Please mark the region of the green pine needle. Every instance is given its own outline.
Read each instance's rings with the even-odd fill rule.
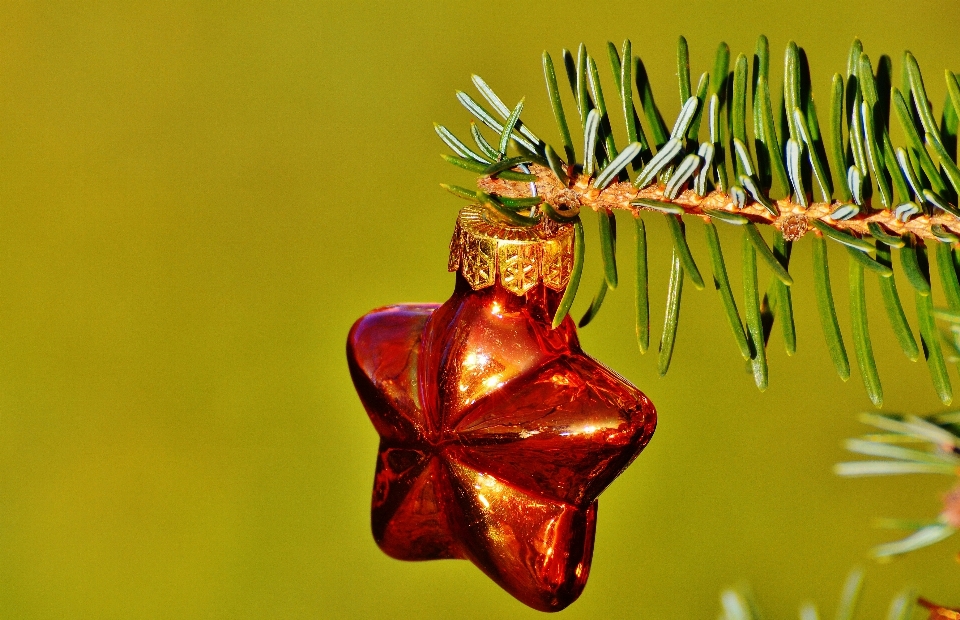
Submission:
[[[705,227],[707,242],[710,253],[715,285],[720,294],[723,305],[735,340],[742,356],[746,360],[751,359],[751,353],[730,284],[716,226],[711,222],[706,222]]]
[[[671,268],[667,296],[663,331],[661,337],[658,360],[658,372],[661,377],[665,375],[669,368],[674,348],[679,321],[683,282],[683,268],[678,252],[674,249],[671,261]]]
[[[605,280],[602,280],[600,284],[598,292],[595,295],[590,305],[585,313],[578,322],[578,327],[582,328],[588,325],[597,315],[605,299],[606,294],[609,290],[609,286]]]
[[[952,389],[933,315],[933,306],[930,296],[916,292],[915,296],[920,334],[924,352],[930,372],[934,388],[939,398],[944,405],[949,405],[952,401]]]
[[[554,66],[551,57],[548,52],[544,51],[542,60],[548,94],[556,122],[563,142],[565,154],[568,161],[574,162],[576,157],[570,132],[567,123],[565,114],[559,92]]]
[[[865,291],[864,270],[862,264],[855,260],[850,261],[850,310],[852,321],[853,342],[863,382],[871,402],[878,408],[882,406],[883,396],[882,388],[874,355],[869,331]]]
[[[649,347],[650,328],[648,282],[647,247],[645,225],[641,218],[635,217],[635,255],[636,259],[635,280],[636,333],[638,346],[641,353],[645,353]]]
[[[574,222],[574,266],[565,290],[553,319],[552,326],[555,329],[560,325],[569,312],[577,293],[582,273],[585,252],[584,233],[582,223],[578,216]]]
[[[755,243],[750,237],[749,227],[745,226],[744,235],[742,243],[743,251],[743,279],[747,333],[748,339],[751,346],[751,365],[756,385],[762,391],[766,390],[768,383],[768,371],[760,306]]]
[[[598,214],[598,219],[600,230],[600,237],[601,253],[603,261],[604,273],[606,284],[611,289],[615,289],[618,284],[618,278],[616,260],[616,221],[613,213],[605,209],[604,212]]]
[[[771,250],[754,223],[751,222],[745,225],[746,238],[755,248],[759,256],[767,265],[778,279],[787,286],[793,286],[793,279]]]
[[[916,341],[905,315],[894,277],[880,277],[878,280],[884,305],[892,329],[905,355],[912,361],[916,361],[920,354]],[[892,270],[892,254],[889,246],[878,238],[876,246],[876,257],[877,261]]]
[[[667,223],[669,232],[673,240],[674,251],[678,256],[685,271],[690,278],[695,287],[699,290],[704,289],[704,282],[698,267],[693,257],[686,239],[683,223],[678,217],[670,214],[665,214],[665,219]]]
[[[850,375],[850,366],[840,330],[831,286],[826,242],[823,238],[813,237],[813,256],[816,298],[822,327],[832,361],[840,377],[844,381],[848,380]]]

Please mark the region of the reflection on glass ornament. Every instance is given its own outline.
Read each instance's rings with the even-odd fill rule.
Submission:
[[[575,326],[569,316],[554,330],[550,324],[572,270],[574,227],[548,222],[527,229],[502,224],[479,205],[462,209],[451,245],[449,269],[457,272],[454,294],[444,305],[403,304],[374,310],[356,322],[348,336],[348,363],[358,393],[380,437],[372,504],[372,525],[375,541],[386,554],[402,560],[469,559],[510,594],[531,607],[544,611],[560,611],[578,598],[586,582],[591,564],[599,494],[630,464],[651,439],[656,423],[655,407],[639,389],[580,350]]]

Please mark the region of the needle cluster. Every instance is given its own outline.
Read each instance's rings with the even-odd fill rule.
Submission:
[[[804,50],[792,42],[786,47],[780,100],[773,105],[768,40],[761,35],[751,59],[741,53],[732,64],[728,45],[719,44],[713,68],[692,85],[687,41],[678,39],[677,66],[680,112],[670,128],[662,119],[643,63],[627,39],[620,48],[608,43],[607,54],[616,92],[608,98],[603,91],[597,62],[581,43],[576,54],[564,49],[562,63],[580,126],[571,128],[553,58],[544,51],[543,66],[547,93],[561,141],[557,149],[538,137],[522,120],[523,100],[511,109],[479,75],[473,83],[492,112],[464,91],[456,97],[478,121],[470,123],[471,146],[440,124],[435,130],[454,153],[443,158],[477,175],[477,189],[445,185],[454,194],[486,206],[493,216],[517,226],[536,226],[544,217],[576,226],[575,268],[554,321],[556,325],[568,314],[579,288],[584,258],[582,210],[597,213],[604,279],[579,324],[583,327],[596,316],[608,291],[618,286],[615,211],[633,214],[636,258],[637,342],[642,353],[651,343],[645,215],[664,217],[674,248],[658,357],[661,376],[669,369],[678,325],[684,280],[703,289],[704,276],[688,244],[685,216],[701,220],[706,237],[711,271],[738,348],[761,390],[769,384],[765,350],[776,318],[789,355],[796,347],[791,291],[790,258],[793,244],[805,236],[812,239],[816,297],[823,331],[835,369],[845,381],[850,375],[850,363],[835,308],[827,255],[827,243],[841,244],[849,257],[850,317],[854,349],[864,386],[871,401],[879,407],[884,397],[869,332],[865,280],[867,271],[878,277],[885,311],[903,352],[913,361],[925,356],[937,396],[947,404],[953,396],[935,313],[960,313],[960,207],[960,167],[956,164],[960,83],[952,71],[945,72],[948,94],[939,118],[935,117],[917,61],[908,51],[902,57],[899,85],[894,85],[892,59],[881,55],[875,64],[855,39],[843,73],[833,74],[828,115],[821,126]],[[730,285],[716,222],[742,228],[743,315]],[[920,343],[906,317],[892,268],[896,253],[916,305]],[[934,309],[928,252],[933,252],[947,308]],[[761,291],[757,266],[764,265],[773,277],[767,291]],[[623,124],[627,145],[619,147],[613,131],[614,115]],[[764,238],[763,229],[773,229],[771,242]]]

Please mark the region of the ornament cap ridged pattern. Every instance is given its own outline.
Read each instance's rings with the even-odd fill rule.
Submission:
[[[505,290],[517,295],[525,295],[541,281],[552,290],[563,291],[573,270],[573,254],[574,234],[572,225],[559,224],[545,220],[539,225],[531,227],[520,227],[502,223],[480,205],[471,205],[461,209],[450,245],[448,271],[459,271],[474,291],[494,285],[497,277]]]

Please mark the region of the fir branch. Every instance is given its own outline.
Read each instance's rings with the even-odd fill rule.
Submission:
[[[937,123],[916,58],[906,52],[901,87],[892,86],[890,58],[881,55],[875,67],[857,39],[850,47],[845,74],[835,73],[831,82],[829,122],[822,137],[805,51],[791,41],[784,54],[784,102],[778,127],[771,102],[769,45],[765,37],[758,39],[750,77],[747,56],[738,54],[731,70],[729,46],[719,44],[712,72],[703,72],[695,93],[692,89],[689,45],[681,36],[676,59],[681,110],[668,133],[643,64],[627,39],[620,51],[611,43],[606,46],[619,104],[608,106],[600,85],[599,66],[581,43],[575,56],[564,49],[563,63],[581,122],[584,151],[578,160],[549,52],[542,57],[548,99],[561,141],[558,148],[545,143],[520,118],[521,104],[511,111],[489,85],[477,76],[473,80],[482,97],[506,123],[502,124],[470,96],[460,91],[456,96],[468,111],[497,135],[498,149],[470,126],[477,153],[442,125],[436,132],[454,153],[445,160],[478,175],[477,187],[494,217],[536,226],[546,217],[566,224],[589,208],[600,217],[604,282],[582,323],[595,316],[606,293],[617,285],[616,254],[610,233],[616,211],[627,212],[638,221],[646,210],[667,214],[674,249],[673,278],[684,272],[698,288],[703,285],[697,262],[679,229],[687,216],[745,227],[746,276],[752,280],[758,258],[778,280],[760,300],[758,287],[745,291],[746,324],[742,324],[729,285],[724,286],[726,265],[709,227],[711,264],[738,347],[752,362],[758,386],[766,386],[765,348],[770,326],[769,308],[776,308],[789,353],[795,351],[788,259],[790,245],[806,236],[814,237],[816,298],[831,358],[841,377],[849,377],[849,362],[839,329],[826,262],[826,240],[847,246],[851,260],[854,344],[869,397],[879,406],[882,390],[872,351],[863,281],[866,270],[878,275],[885,310],[901,348],[910,360],[920,356],[913,329],[919,332],[936,393],[947,404],[952,393],[934,313],[926,251],[932,249],[949,308],[960,313],[960,283],[953,246],[960,244],[960,170],[956,158],[960,82],[952,72],[945,72],[947,90],[942,125]],[[644,255],[636,273],[638,346],[645,351],[649,342],[649,302],[646,289],[646,230],[638,223],[637,251]],[[668,369],[680,308],[681,279],[671,288],[660,352],[660,371]],[[916,296],[919,321],[913,328],[906,319],[892,273],[893,249]],[[629,145],[618,152],[611,127],[616,113],[623,118]],[[510,210],[508,200],[542,199],[527,217]],[[891,139],[891,117],[899,124],[907,143],[898,146]],[[955,328],[949,350],[960,357],[960,328]],[[775,228],[773,252],[758,229]],[[634,101],[638,101],[653,138],[647,139]],[[520,158],[508,157],[505,148],[513,143]],[[568,286],[563,314],[569,311],[572,294]]]
[[[817,221],[833,231],[847,233],[857,240],[874,238],[870,226],[875,223],[882,239],[912,235],[923,240],[940,242],[936,231],[940,229],[960,235],[960,218],[946,212],[929,215],[920,215],[902,223],[892,210],[862,211],[853,218],[839,220],[832,217],[835,210],[844,204],[838,201],[809,203],[806,207],[789,199],[769,199],[781,214],[775,217],[760,202],[753,201],[740,208],[729,194],[714,189],[704,197],[688,188],[673,198],[668,197],[666,184],[647,185],[641,189],[626,181],[611,183],[601,189],[595,186],[593,177],[586,175],[579,168],[568,177],[567,183],[561,183],[549,168],[535,164],[530,166],[531,173],[537,177],[535,181],[538,195],[544,196],[545,202],[555,204],[569,199],[569,189],[582,207],[588,207],[596,211],[603,209],[628,211],[637,217],[643,209],[635,203],[642,200],[652,200],[674,205],[683,215],[708,217],[707,209],[742,216],[758,224],[769,225],[783,232],[789,240],[795,241],[810,232]],[[494,180],[480,178],[477,185],[486,191],[496,191],[517,197],[531,196],[527,183],[498,183]]]
[[[885,432],[881,434],[870,434],[846,441],[845,446],[850,452],[884,459],[838,463],[834,471],[841,476],[863,476],[917,474],[938,474],[956,477],[960,474],[960,435],[956,434],[957,424],[960,420],[960,412],[950,412],[926,419],[912,416],[861,414],[860,421]],[[906,529],[913,533],[899,540],[879,545],[872,550],[873,557],[880,559],[902,554],[934,544],[951,536],[960,528],[960,483],[953,491],[944,497],[944,510],[932,521],[910,522],[894,519],[882,519],[878,525],[891,529]],[[904,443],[920,447],[903,447]]]

